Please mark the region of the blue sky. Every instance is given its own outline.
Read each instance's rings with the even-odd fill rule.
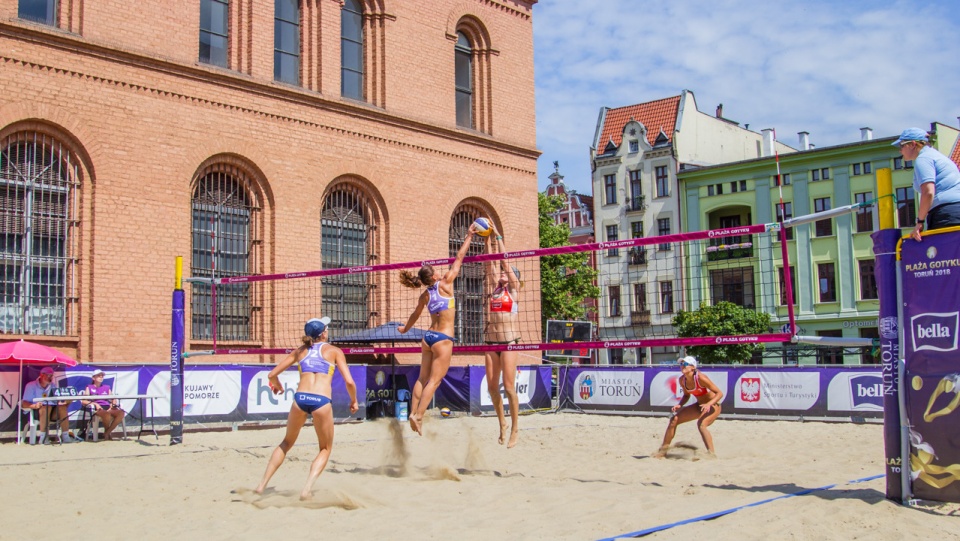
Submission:
[[[718,104],[723,103],[725,117],[749,125],[751,130],[774,128],[780,141],[797,148],[797,131],[810,132],[810,142],[820,148],[859,140],[861,127],[872,127],[876,138],[895,135],[908,126],[927,128],[933,120],[956,127],[960,113],[960,4],[955,0],[902,1],[848,0],[670,0],[659,2],[636,0],[540,0],[533,8],[538,149],[543,153],[538,162],[538,187],[544,190],[556,159],[567,186],[585,194],[591,194],[589,152],[601,106],[617,107],[678,95],[684,88],[694,93],[700,111],[713,115]]]

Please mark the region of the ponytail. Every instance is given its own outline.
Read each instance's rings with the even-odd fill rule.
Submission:
[[[400,283],[406,287],[411,288],[419,288],[425,285],[433,285],[433,280],[434,270],[432,266],[425,263],[416,274],[408,270],[404,270],[400,272]]]

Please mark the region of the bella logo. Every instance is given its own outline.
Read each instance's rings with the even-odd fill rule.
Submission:
[[[911,318],[911,324],[913,331],[913,347],[915,351],[927,350],[936,351],[957,351],[957,331],[960,320],[960,311],[951,313],[929,313],[919,314]]]

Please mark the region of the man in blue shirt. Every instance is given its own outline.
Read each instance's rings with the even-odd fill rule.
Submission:
[[[34,416],[39,415],[39,430],[41,434],[41,443],[45,443],[49,416],[51,408],[56,408],[57,416],[59,420],[61,429],[61,443],[71,443],[75,441],[69,434],[69,420],[67,412],[67,406],[65,402],[55,404],[43,402],[36,402],[37,398],[52,396],[55,386],[53,385],[54,371],[49,367],[44,367],[36,380],[30,382],[26,385],[22,396],[21,409],[26,410],[34,410]]]
[[[903,158],[914,162],[914,190],[920,197],[917,222],[911,235],[914,240],[921,241],[921,233],[924,229],[924,220],[928,230],[960,225],[960,170],[955,163],[935,149],[927,145],[929,138],[926,131],[919,128],[907,128],[892,145],[899,147]]]

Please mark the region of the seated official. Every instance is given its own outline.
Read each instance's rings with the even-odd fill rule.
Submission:
[[[61,443],[72,443],[76,441],[69,434],[69,421],[66,402],[60,402],[55,404],[49,403],[35,402],[39,398],[52,396],[55,388],[53,384],[54,370],[49,367],[44,367],[36,380],[28,383],[23,391],[21,406],[22,410],[34,410],[34,415],[38,416],[41,443],[46,443],[48,421],[51,419],[51,414],[56,412],[56,417],[59,421],[61,430]]]
[[[116,427],[120,425],[126,413],[120,408],[118,399],[114,399],[110,401],[106,400],[81,400],[82,406],[91,408],[92,412],[99,418],[104,428],[104,437],[107,441],[112,439],[112,433]],[[104,372],[97,368],[92,375],[92,383],[84,389],[83,394],[92,396],[112,394],[110,386],[104,384]]]

